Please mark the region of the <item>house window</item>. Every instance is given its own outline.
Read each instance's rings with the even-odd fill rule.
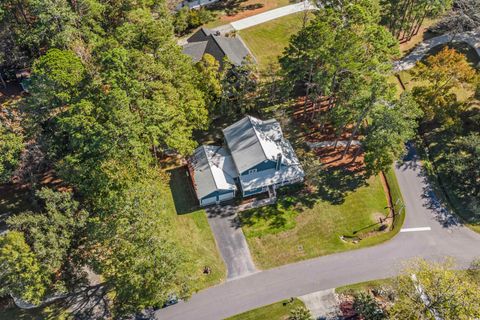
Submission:
[[[249,175],[254,174],[257,172],[257,169],[252,169],[248,171],[248,173]]]

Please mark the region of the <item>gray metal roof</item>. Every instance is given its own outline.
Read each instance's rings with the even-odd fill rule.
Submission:
[[[242,173],[260,163],[266,160],[276,161],[280,153],[282,157],[282,165],[286,166],[299,165],[299,162],[291,145],[284,137],[279,122],[274,119],[263,121],[247,115],[246,117],[235,123],[223,130],[226,142],[229,148],[238,171]]]
[[[227,144],[239,173],[241,173],[249,169],[267,159],[266,155],[259,140],[256,132],[252,124],[249,115],[235,123],[224,129],[223,132]]]
[[[217,146],[201,146],[196,149],[190,160],[190,163],[193,168],[193,178],[198,199],[200,199],[218,190],[236,190],[234,179],[236,175],[233,162],[229,154],[224,148]]]

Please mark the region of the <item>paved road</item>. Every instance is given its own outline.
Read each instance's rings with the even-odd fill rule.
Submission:
[[[414,67],[416,63],[422,59],[431,49],[440,45],[448,43],[452,41],[455,42],[462,42],[466,43],[476,50],[477,53],[480,57],[480,28],[479,30],[458,34],[454,36],[450,34],[446,34],[436,37],[427,40],[418,45],[410,54],[405,57],[400,61],[396,62],[394,66],[394,70],[398,72],[399,71],[410,69]]]
[[[190,300],[158,311],[156,315],[157,319],[183,319],[212,320],[221,319],[258,307],[291,297],[295,297],[322,290],[358,282],[387,277],[394,275],[400,270],[402,261],[415,257],[423,257],[429,259],[441,259],[446,256],[451,256],[457,259],[459,266],[466,266],[474,258],[480,255],[480,235],[464,227],[457,225],[447,225],[438,218],[438,208],[431,205],[436,203],[422,174],[422,168],[415,155],[412,151],[406,162],[395,170],[406,205],[407,215],[404,227],[431,227],[431,231],[399,233],[394,239],[377,246],[321,257],[260,272],[204,290],[192,296]]]
[[[285,16],[299,12],[307,10],[315,10],[318,8],[312,4],[307,0],[305,1],[285,6],[275,9],[271,10],[249,17],[238,20],[226,25],[220,26],[214,29],[220,31],[221,33],[225,33],[236,30],[237,31],[249,28],[254,26],[260,24]]]
[[[223,206],[221,207],[212,207],[207,209],[207,215],[208,221],[217,243],[224,261],[227,267],[227,279],[230,280],[246,276],[251,274],[257,272],[254,264],[245,238],[243,232],[238,223],[235,207],[229,206]]]

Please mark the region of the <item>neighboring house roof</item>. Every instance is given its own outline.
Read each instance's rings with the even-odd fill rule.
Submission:
[[[244,43],[239,37],[232,38],[214,35],[210,35],[213,39],[228,58],[231,63],[237,66],[241,65],[246,57],[251,53]]]
[[[243,62],[247,55],[251,55],[251,53],[242,40],[238,37],[225,37],[211,30],[203,28],[200,28],[197,32],[187,39],[187,43],[183,47],[183,53],[191,56],[194,61],[198,62],[204,54],[208,53],[221,63],[223,62],[223,58],[226,56],[232,64],[239,66]]]
[[[236,187],[234,179],[237,175],[231,156],[228,153],[224,148],[217,146],[201,146],[195,150],[190,162],[193,168],[193,179],[198,199],[200,199],[218,190],[236,190]]]
[[[205,53],[208,42],[209,41],[202,41],[198,42],[188,43],[183,46],[183,53],[191,57],[194,62],[195,63],[201,60],[203,56]]]

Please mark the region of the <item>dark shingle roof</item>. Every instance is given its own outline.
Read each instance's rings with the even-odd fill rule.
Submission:
[[[208,42],[209,41],[200,41],[202,42],[197,42],[187,43],[187,44],[183,46],[183,53],[191,57],[192,59],[195,63],[201,60],[205,52]]]
[[[186,41],[188,42],[183,48],[183,52],[191,57],[196,62],[200,61],[205,52],[214,56],[221,64],[224,56],[225,56],[229,59],[231,63],[238,66],[241,65],[247,55],[251,54],[243,41],[238,37],[233,38],[221,36],[209,29],[201,28]]]
[[[235,65],[241,65],[246,56],[250,54],[250,52],[241,39],[237,38],[231,38],[220,36],[216,36],[212,35],[211,37],[213,38],[231,62]]]

